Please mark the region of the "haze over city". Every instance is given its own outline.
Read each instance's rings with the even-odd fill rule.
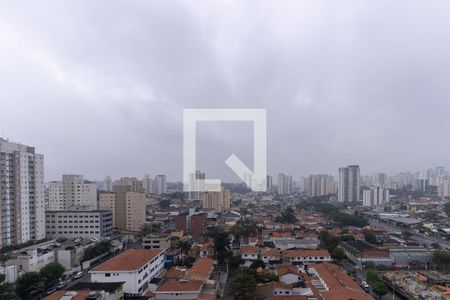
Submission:
[[[424,6],[422,1],[327,1],[216,1],[207,3],[199,1],[140,1],[129,3],[102,1],[1,2],[0,7],[0,136],[31,145],[45,155],[45,180],[58,180],[61,174],[81,174],[90,179],[102,179],[109,174],[115,177],[165,173],[170,181],[182,180],[182,112],[183,108],[224,107],[267,108],[268,121],[268,174],[284,172],[297,177],[313,173],[337,174],[338,167],[358,163],[363,173],[414,171],[440,166],[450,167],[450,144],[446,138],[450,125],[448,116],[450,92],[448,88],[450,40],[449,1],[433,1]],[[199,126],[198,155],[199,167],[212,177],[233,181],[239,180],[223,162],[233,152],[251,167],[252,161],[252,131],[249,124],[212,123]]]

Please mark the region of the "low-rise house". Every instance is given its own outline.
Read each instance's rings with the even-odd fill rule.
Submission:
[[[123,282],[100,283],[90,282],[79,282],[66,291],[57,291],[43,299],[46,300],[91,300],[95,299],[102,300],[121,300],[124,298],[123,287]]]
[[[158,249],[130,249],[122,253],[97,266],[90,271],[91,279],[92,282],[124,282],[124,291],[126,294],[137,295],[141,295],[147,290],[150,280],[160,275],[163,269],[165,259],[164,254],[164,250]]]
[[[196,261],[193,265],[187,272],[187,276],[190,280],[205,281],[209,279],[213,269],[213,259],[212,259],[208,257],[203,257]]]
[[[200,244],[199,253],[199,257],[204,257],[213,256],[214,252],[214,248],[213,243],[212,241],[205,243],[201,245]]]
[[[256,287],[256,293],[259,297],[280,296],[292,295],[292,291],[293,289],[292,285],[283,283],[281,282],[269,282],[271,283],[261,284]]]
[[[279,277],[280,282],[282,282],[288,284],[292,284],[298,282],[299,280],[300,273],[297,267],[297,266],[286,264],[285,265],[281,265],[277,266],[275,272]]]
[[[315,264],[308,268],[308,272],[311,276],[311,280],[321,294],[323,300],[334,300],[338,299],[347,300],[351,299],[354,300],[375,300],[372,296],[364,291],[352,278],[337,265],[330,263],[322,263],[320,264]]]
[[[321,250],[286,250],[284,254],[284,257],[285,261],[297,264],[301,263],[302,264],[331,261],[332,259],[330,254],[328,250],[324,250],[320,249]]]
[[[266,248],[261,251],[261,260],[265,262],[264,263],[268,264],[272,264],[277,263],[281,261],[281,254],[279,250],[274,248]]]
[[[254,261],[258,259],[258,248],[254,246],[244,246],[240,248],[240,250],[241,258],[245,261]]]
[[[319,241],[317,237],[306,237],[302,238],[280,238],[273,240],[275,248],[279,249],[280,251],[284,251],[290,249],[316,249],[319,245]]]
[[[153,292],[156,300],[169,300],[184,299],[182,300],[191,299],[199,299],[200,295],[204,282],[202,281],[188,280],[183,281],[165,281]]]
[[[161,249],[166,250],[170,248],[171,244],[171,235],[168,233],[162,233],[158,234],[150,234],[145,237],[142,241],[142,245],[144,249]]]
[[[344,252],[349,259],[356,265],[360,267],[368,262],[372,262],[377,265],[381,265],[390,266],[393,264],[393,259],[390,257],[389,250],[380,248],[361,240],[356,240],[354,241],[342,241],[341,246],[344,250]]]
[[[6,262],[6,266],[17,266],[17,271],[19,274],[23,272],[37,272],[41,269],[46,265],[50,263],[55,261],[55,254],[54,250],[46,249],[35,248],[20,252],[16,255]]]

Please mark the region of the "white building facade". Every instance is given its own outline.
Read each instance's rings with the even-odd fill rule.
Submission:
[[[2,209],[0,212],[0,246],[23,243],[34,239],[36,240],[45,238],[45,214],[44,199],[45,195],[44,174],[44,159],[43,155],[35,153],[34,147],[10,142],[0,138],[0,200],[2,204]]]
[[[109,236],[112,234],[113,220],[112,212],[107,210],[96,210],[92,211],[46,211],[46,236],[52,238],[58,238],[62,237],[69,238],[90,238],[95,237],[100,238]]]
[[[101,264],[90,271],[91,279],[92,282],[125,282],[123,287],[124,293],[134,295],[142,295],[147,289],[151,280],[160,275],[163,270],[165,258],[164,250],[154,249],[149,250],[143,249],[130,249],[122,253]]]
[[[97,201],[97,184],[86,180],[80,175],[62,175],[62,181],[53,181],[49,183],[49,199],[48,210],[94,210],[98,208]]]

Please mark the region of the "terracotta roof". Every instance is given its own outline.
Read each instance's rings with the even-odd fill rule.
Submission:
[[[161,293],[172,292],[200,292],[201,289],[203,285],[203,281],[198,281],[191,280],[187,281],[166,281],[164,282],[156,289],[155,294]]]
[[[282,265],[278,267],[277,266],[276,271],[278,276],[283,276],[287,274],[295,274],[299,275],[299,272],[297,267],[292,265]]]
[[[292,237],[291,232],[273,232],[272,235],[273,238],[288,238]]]
[[[177,266],[173,266],[169,268],[165,274],[165,278],[168,279],[177,279],[183,277],[187,271],[186,268],[182,268]]]
[[[322,250],[286,250],[285,255],[287,257],[326,257],[330,256],[330,252],[329,254],[328,250],[324,250],[320,249]]]
[[[312,266],[326,283],[330,290],[321,294],[325,300],[339,299],[346,300],[373,300],[374,298],[361,289],[361,287],[348,275],[338,266],[331,263],[323,263],[319,264],[316,264]]]
[[[240,253],[243,254],[257,254],[258,252],[258,251],[257,247],[253,246],[244,246],[240,248]]]
[[[205,257],[198,259],[193,265],[191,269],[188,270],[189,274],[190,274],[194,273],[202,276],[206,279],[208,278],[211,271],[213,267],[213,259],[212,259],[208,257]]]
[[[267,248],[262,251],[262,256],[280,256],[280,253],[278,249],[274,248]]]
[[[91,272],[119,271],[129,271],[138,270],[162,252],[164,250],[158,249],[130,249],[114,257],[99,265],[90,271]]]
[[[359,285],[337,265],[330,263],[322,263],[316,264],[310,266],[315,269],[326,283],[331,290],[344,287],[346,288],[350,288],[362,291]]]
[[[324,299],[325,300],[333,300],[337,299],[342,300],[374,300],[374,298],[369,294],[363,291],[357,291],[349,289],[341,288],[337,290],[333,290],[323,293],[322,295]]]

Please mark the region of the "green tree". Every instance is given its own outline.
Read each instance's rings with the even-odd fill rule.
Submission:
[[[261,260],[259,259],[257,260],[251,263],[253,264],[250,265],[250,269],[255,269],[255,270],[260,267],[265,268],[265,263]]]
[[[0,300],[9,300],[12,298],[14,291],[14,287],[12,284],[5,281],[6,278],[4,274],[0,273]]]
[[[370,269],[366,271],[366,279],[369,284],[373,286],[374,284],[380,280],[378,275],[377,271],[373,269]]]
[[[377,242],[377,238],[375,234],[371,231],[367,231],[364,235],[365,241],[368,243],[372,244],[376,244]]]
[[[41,280],[40,275],[36,272],[27,272],[18,278],[16,282],[16,294],[22,299],[34,299],[36,295],[44,290],[44,286]]]
[[[388,293],[388,289],[384,282],[380,280],[378,280],[373,286],[373,292],[381,299],[382,296]]]
[[[180,240],[177,245],[182,255],[188,256],[189,252],[191,248],[191,244],[187,241]]]
[[[110,252],[112,248],[112,245],[110,240],[102,240],[94,245],[89,247],[85,249],[83,256],[83,261],[89,260],[106,253]]]
[[[63,274],[65,270],[63,266],[57,262],[52,262],[43,267],[39,272],[41,279],[44,284],[45,288],[47,288],[56,285]]]
[[[230,244],[230,240],[227,233],[221,230],[216,230],[214,233],[214,253],[216,257],[218,264],[219,265],[223,265],[226,259],[230,258],[232,255]]]
[[[234,298],[238,300],[251,300],[255,299],[256,284],[256,280],[254,275],[251,271],[246,268],[242,268],[236,271],[235,271],[230,280],[230,288],[233,293]]]
[[[432,262],[440,268],[445,270],[446,269],[450,266],[450,251],[442,250],[435,250],[433,253],[431,258]]]

